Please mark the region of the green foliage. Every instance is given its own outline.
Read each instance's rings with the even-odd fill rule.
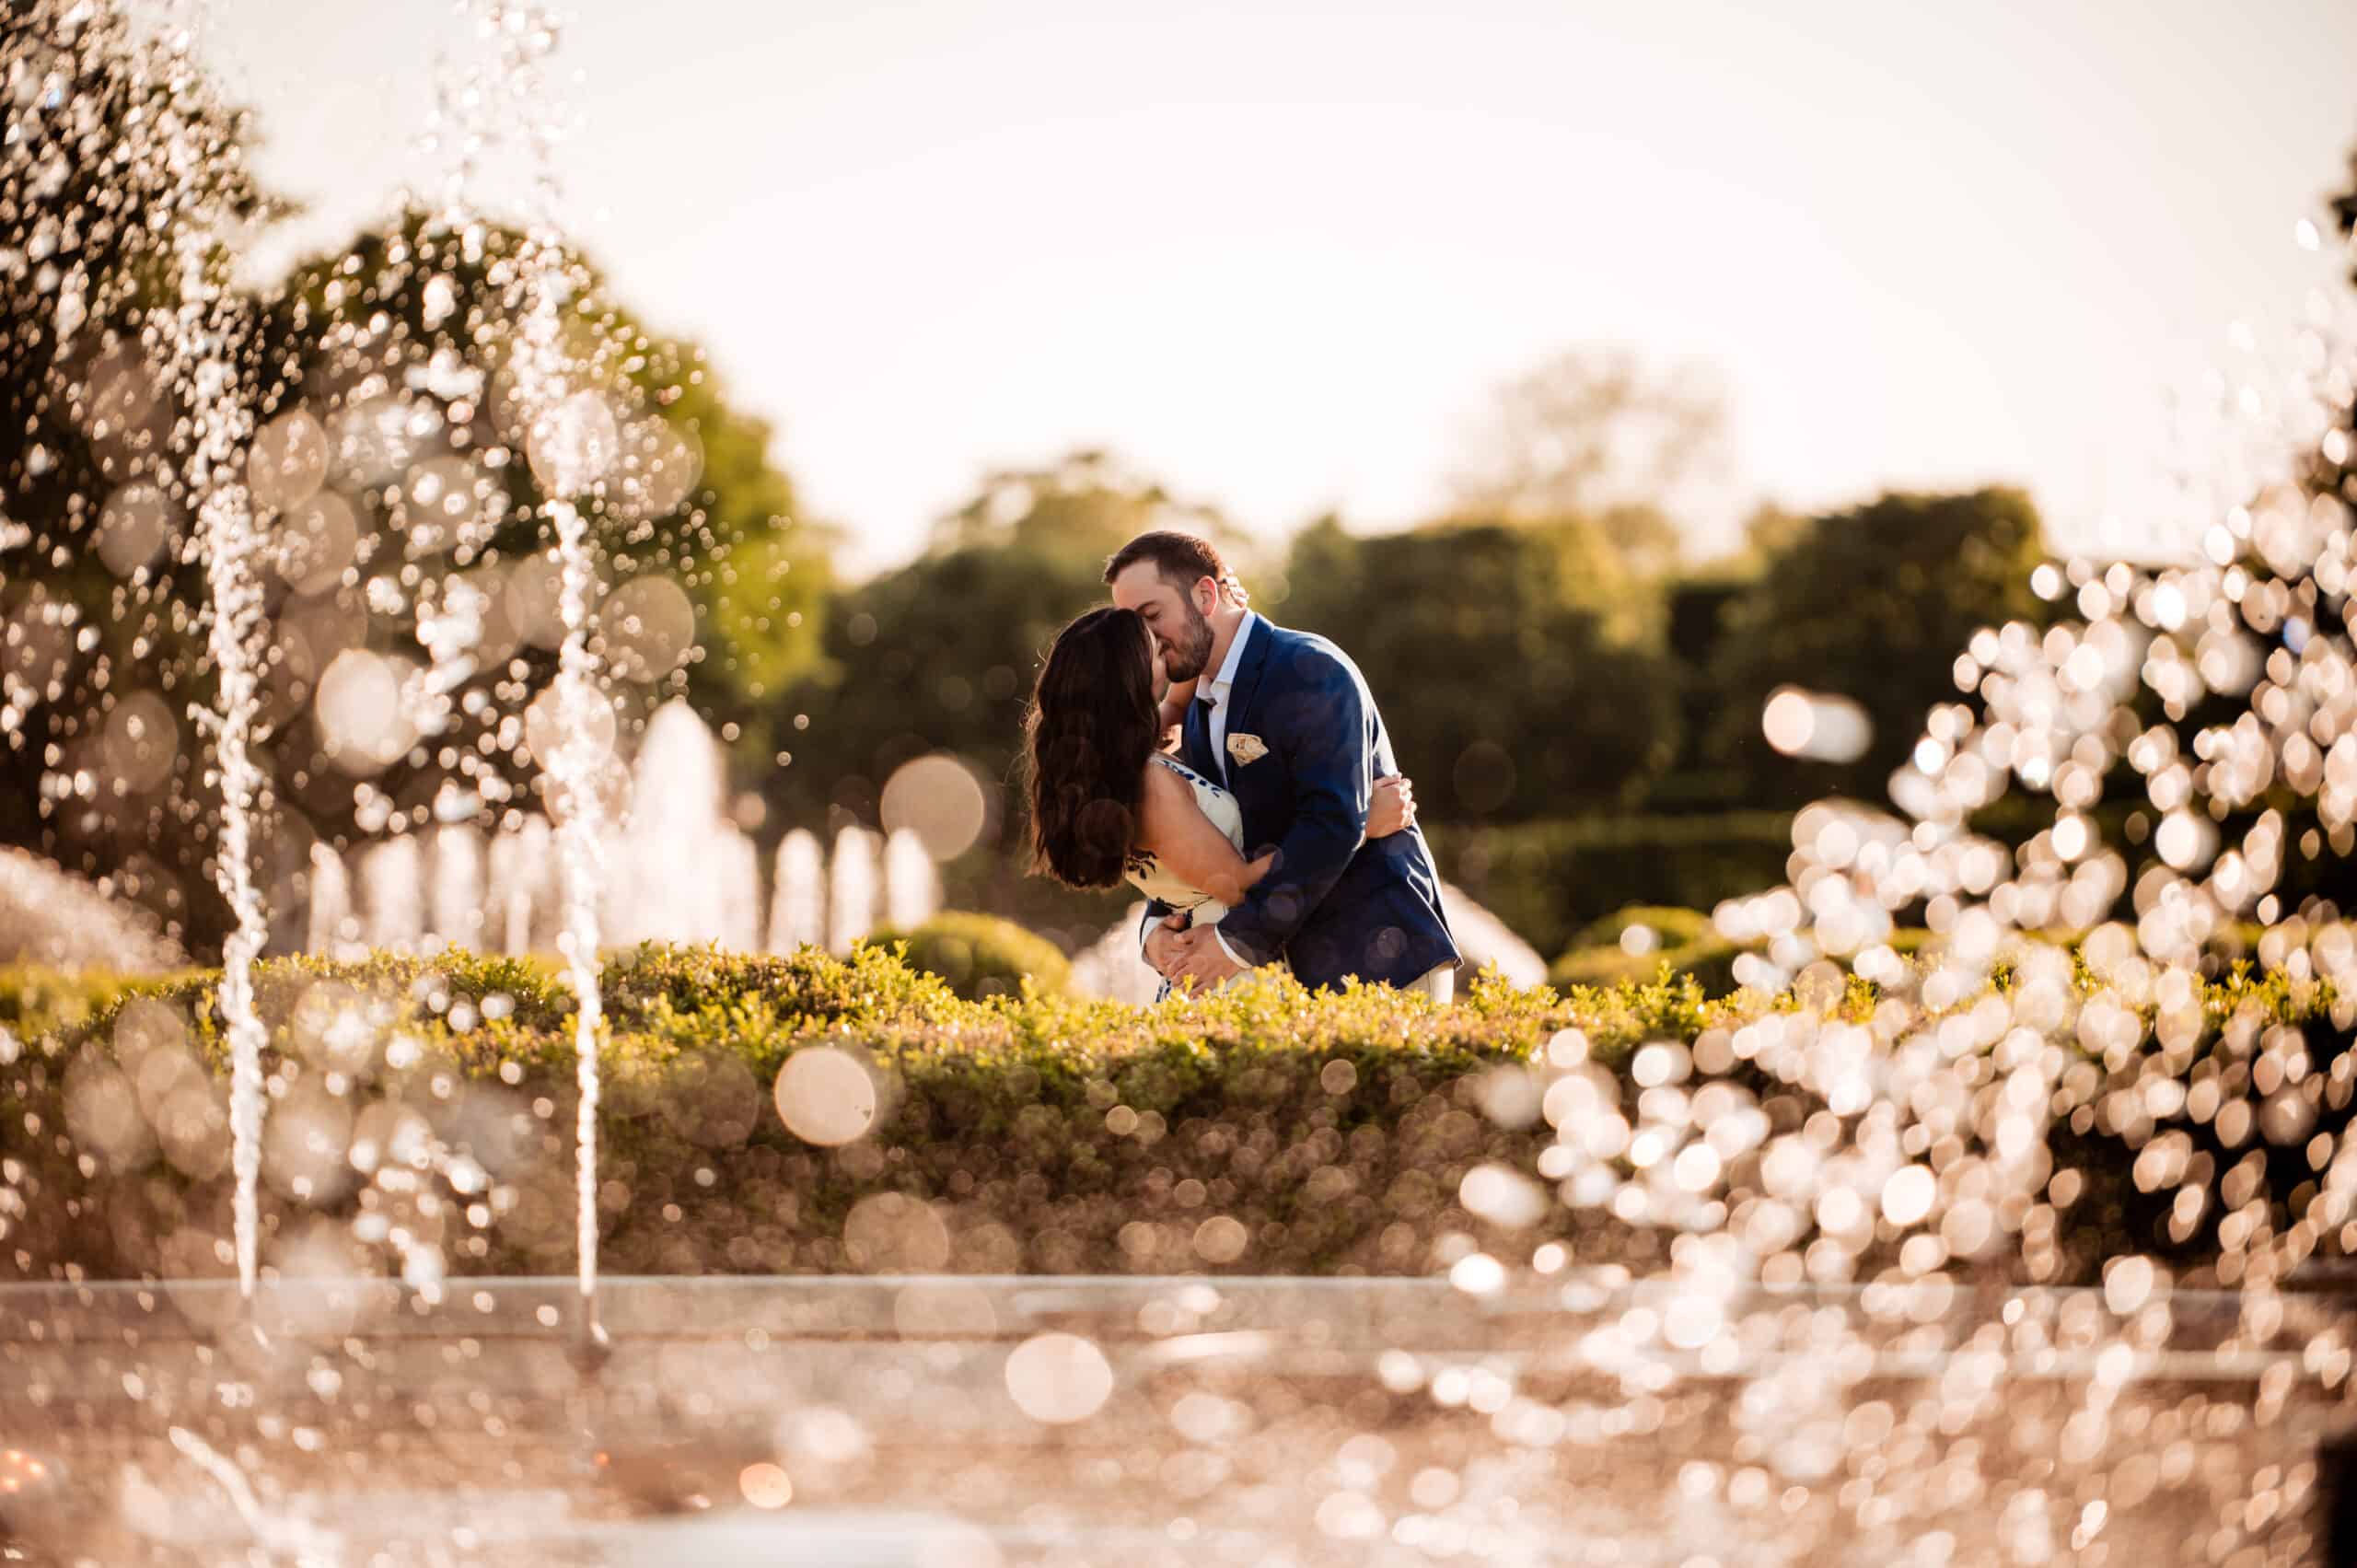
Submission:
[[[1024,846],[1019,807],[1009,806],[1016,819],[1004,824],[1005,842],[987,842],[940,866],[946,906],[993,915],[1046,937],[1066,951],[1076,951],[1094,943],[1143,896],[1126,884],[1112,889],[1073,889],[1047,877],[1031,874]]]
[[[1745,952],[1763,952],[1764,944],[1737,944],[1712,932],[1689,940],[1663,943],[1660,947],[1633,954],[1615,944],[1577,947],[1564,953],[1549,967],[1550,983],[1559,988],[1616,985],[1664,972],[1692,981],[1715,995],[1736,988],[1736,958]],[[1902,958],[1913,958],[1928,950],[1933,940],[1933,934],[1919,928],[1899,928],[1884,943]]]
[[[1455,1008],[1381,988],[1313,996],[1285,978],[1144,1010],[1041,994],[970,1002],[881,947],[774,958],[649,947],[610,956],[604,975],[601,1251],[609,1269],[674,1273],[882,1270],[1418,1272],[1452,1233],[1497,1248],[1508,1241],[1456,1201],[1465,1172],[1488,1160],[1529,1169],[1553,1132],[1523,1114],[1541,1051],[1565,1028],[1580,1031],[1573,1051],[1616,1074],[1651,1040],[1700,1044],[1794,1001],[1747,994],[1715,1000],[1693,976],[1668,973],[1560,994],[1480,980]],[[459,1274],[563,1272],[572,1262],[574,1068],[570,993],[552,964],[450,953],[336,965],[306,958],[265,962],[256,975],[278,1118],[315,1100],[332,1057],[354,1114],[404,1119],[491,1170],[487,1225],[401,1208]],[[138,1083],[180,1084],[177,1053],[226,1074],[215,974],[66,984],[21,970],[0,976],[0,1016],[52,1019],[0,1063],[0,1125],[64,1130],[11,1145],[23,1206],[0,1266],[23,1277],[128,1277],[215,1266],[209,1238],[226,1230],[228,1179],[217,1139],[169,1147],[103,1108],[136,1103],[136,1088],[109,1089],[108,1074],[136,1064]],[[2207,1030],[2193,1050],[2234,1063],[2270,1028],[2304,1030],[2313,1072],[2323,1074],[2348,1043],[2325,987],[2239,971],[2204,987]],[[2107,1247],[2171,1245],[2127,1175],[2134,1147],[2096,1122],[2056,1128],[2057,1153],[2089,1173],[2088,1194],[2072,1214],[2084,1266]],[[795,1053],[825,1047],[863,1063],[878,1102],[870,1132],[838,1149],[804,1143],[783,1121],[772,1087]],[[346,1222],[359,1211],[360,1178],[333,1162],[307,1202],[288,1196],[280,1149],[264,1162],[265,1259],[316,1215]],[[1660,1237],[1556,1205],[1514,1246],[1559,1237],[1591,1262],[1655,1260]],[[915,1254],[853,1220],[860,1203],[916,1199],[940,1223]],[[1736,1064],[1778,1126],[1796,1127],[1818,1107]],[[1829,1005],[1856,1023],[1875,1016],[1875,988],[1855,983]],[[1243,1250],[1203,1249],[1202,1225],[1214,1216],[1237,1221]],[[185,1046],[156,1045],[157,1007],[186,1031]],[[2087,1056],[2092,1070],[2137,1073],[2138,1062]],[[322,1028],[338,1016],[368,1020],[356,1038]],[[407,1187],[379,1189],[371,1202],[384,1214]],[[2298,1144],[2279,1151],[2308,1174]],[[363,1249],[353,1267],[388,1267]]]
[[[1617,946],[1573,948],[1555,960],[1549,968],[1549,983],[1560,988],[1603,987],[1636,982],[1660,972],[1689,979],[1714,993],[1735,989],[1734,960],[1743,949],[1724,938],[1713,936],[1692,942],[1631,954]]]
[[[1722,715],[1724,698],[1712,679],[1712,666],[1730,610],[1749,590],[1750,579],[1722,570],[1674,579],[1663,587],[1664,640],[1678,715],[1678,750],[1669,768],[1649,783],[1640,807],[1650,814],[1703,813],[1742,809],[1752,803],[1748,781],[1739,770],[1714,764],[1706,754],[1707,739]]]
[[[1671,905],[1630,905],[1590,924],[1579,933],[1575,945],[1582,947],[1618,946],[1631,928],[1642,927],[1653,934],[1660,947],[1679,947],[1709,937],[1714,930],[1710,914],[1701,911]]]
[[[1720,994],[1735,989],[1734,958],[1742,948],[1717,934],[1707,913],[1675,906],[1631,906],[1592,923],[1579,934],[1573,947],[1550,966],[1549,981],[1557,987],[1604,986],[1643,980],[1663,970],[1691,978],[1707,991]],[[1633,950],[1622,945],[1625,935],[1640,926],[1651,934],[1651,940]]]
[[[1011,796],[1025,714],[1040,661],[1055,633],[1076,614],[1108,598],[1101,574],[1107,558],[1139,531],[1175,525],[1222,537],[1226,526],[1210,509],[1180,505],[1157,482],[1130,472],[1103,453],[1079,452],[1050,469],[992,473],[970,500],[941,522],[933,552],[847,591],[832,606],[825,633],[823,666],[788,693],[785,709],[808,720],[780,742],[794,756],[791,767],[768,773],[772,802],[789,820],[877,823],[880,793],[898,765],[929,751],[955,752],[997,790],[991,821],[1010,843],[1018,812]]]
[[[795,686],[785,705],[809,723],[784,742],[793,765],[771,774],[769,787],[789,819],[815,823],[831,807],[845,814],[840,820],[877,821],[880,793],[899,765],[932,751],[954,752],[997,789],[993,820],[1004,827],[1016,813],[1011,796],[1025,712],[1040,657],[1060,627],[1102,597],[1101,563],[1079,556],[1048,556],[1012,547],[975,546],[927,556],[850,590],[834,605],[825,634],[827,674]]]
[[[1735,989],[1735,959],[1744,952],[1766,954],[1766,942],[1735,943],[1720,935],[1702,912],[1666,907],[1632,907],[1591,924],[1550,968],[1550,983],[1561,989],[1638,981],[1660,972],[1690,978],[1714,994]],[[2264,957],[2268,928],[2247,922],[2219,927],[2206,945],[2201,963],[2204,973],[2222,980]],[[1919,927],[1898,927],[1880,942],[1902,958],[1916,960],[1936,953],[1942,941],[1939,934]],[[2026,931],[2022,937],[2064,947],[2077,962],[2081,945],[2073,935]],[[1632,952],[1620,944],[1623,933],[1639,924],[1655,933],[1655,944]],[[2014,966],[2002,956],[1991,969],[2000,981],[2009,981]],[[1834,960],[1846,971],[1851,959]]]
[[[977,1000],[995,995],[1020,996],[1028,985],[1039,995],[1062,995],[1070,982],[1070,964],[1057,946],[1011,922],[982,913],[947,911],[906,933],[888,929],[874,934],[869,942],[877,947],[901,946],[903,958],[912,969],[942,977],[959,996]]]
[[[186,982],[184,977],[129,976],[99,970],[61,971],[36,965],[16,964],[0,966],[0,1026],[22,1042],[83,1026],[110,1011],[130,995],[172,991]]]
[[[1666,665],[1655,655],[1610,641],[1601,611],[1580,602],[1581,577],[1566,570],[1564,540],[1545,529],[1469,523],[1371,537],[1353,536],[1328,521],[1295,540],[1283,619],[1290,625],[1331,635],[1359,665],[1378,700],[1402,770],[1416,780],[1420,807],[1433,821],[1523,820],[1547,811],[1627,804],[1675,751],[1675,716]]]
[[[1136,535],[1156,528],[1177,528],[1212,538],[1238,568],[1250,543],[1214,506],[1182,501],[1158,481],[1132,470],[1110,452],[1082,447],[1047,468],[998,470],[986,474],[973,495],[936,524],[934,547],[946,551],[989,547],[1012,549],[1028,555],[1089,563],[1099,574],[1105,562]]]
[[[1753,893],[1782,881],[1792,847],[1789,815],[1752,811],[1702,816],[1596,816],[1476,829],[1456,826],[1435,814],[1427,824],[1445,874],[1544,954],[1572,947],[1583,928],[1631,903],[1709,910],[1724,899]]]
[[[1834,791],[1880,800],[1889,773],[1904,761],[1919,735],[1927,706],[1956,696],[1951,669],[1976,629],[2014,619],[2041,621],[2045,606],[2030,592],[2028,577],[2043,556],[2038,518],[2028,499],[2017,490],[1988,489],[1957,495],[1887,494],[1855,510],[1817,517],[1769,563],[1759,581],[1729,608],[1710,670],[1721,716],[1704,749],[1710,760],[1753,781],[1752,799],[1795,805]],[[1865,756],[1847,765],[1777,757],[1759,732],[1760,714],[1770,692],[1784,683],[1848,696],[1864,706],[1875,730]]]

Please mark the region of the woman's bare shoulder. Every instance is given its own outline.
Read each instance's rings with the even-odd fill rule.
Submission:
[[[1144,766],[1144,793],[1148,803],[1191,803],[1192,786],[1180,770],[1183,765],[1166,754],[1157,753],[1150,756]]]

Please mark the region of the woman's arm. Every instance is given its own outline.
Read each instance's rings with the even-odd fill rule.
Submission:
[[[1196,679],[1170,685],[1159,706],[1158,719],[1162,733],[1167,738],[1182,726],[1188,705],[1191,702],[1197,683]]]
[[[1189,784],[1168,768],[1149,761],[1143,796],[1140,848],[1155,855],[1165,869],[1183,882],[1231,908],[1241,900],[1246,891],[1264,877],[1274,861],[1271,854],[1248,863],[1222,830],[1202,813]]]

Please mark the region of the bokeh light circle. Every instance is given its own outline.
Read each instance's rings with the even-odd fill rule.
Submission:
[[[255,432],[249,453],[248,485],[256,506],[268,510],[283,510],[308,498],[319,490],[326,479],[330,459],[330,446],[326,431],[315,415],[299,408],[274,418]]]
[[[769,1510],[783,1508],[793,1500],[794,1491],[788,1473],[774,1462],[761,1461],[746,1466],[739,1474],[739,1488],[746,1501],[754,1507]]]
[[[623,584],[608,597],[598,614],[608,668],[617,679],[645,684],[667,677],[685,660],[695,644],[694,607],[685,590],[674,579],[650,575]]]
[[[987,804],[981,783],[960,760],[945,752],[918,757],[898,768],[888,781],[878,805],[887,833],[906,830],[914,831],[929,855],[937,862],[954,859],[969,851],[980,838],[987,820]]]
[[[544,688],[527,708],[524,727],[525,741],[532,755],[546,769],[561,752],[578,752],[570,760],[584,769],[612,754],[620,725],[610,701],[594,693],[580,701],[569,701],[563,688],[553,684]]]
[[[161,489],[151,483],[134,482],[118,488],[102,505],[95,544],[101,561],[119,577],[129,578],[143,568],[152,566],[166,549],[178,540],[180,525],[180,509]]]
[[[1025,1415],[1046,1425],[1072,1424],[1096,1415],[1109,1397],[1114,1384],[1113,1371],[1101,1350],[1090,1339],[1052,1330],[1026,1340],[1008,1355],[1004,1379],[1011,1398]]]
[[[805,1142],[825,1147],[852,1144],[874,1126],[878,1102],[877,1086],[866,1067],[850,1053],[834,1047],[819,1046],[800,1050],[787,1059],[774,1085],[774,1101],[787,1129]]]
[[[143,794],[154,790],[168,779],[179,754],[179,729],[170,709],[155,692],[135,692],[117,703],[107,718],[101,739],[101,753],[104,765],[127,791]]]
[[[299,594],[313,595],[333,587],[357,558],[360,536],[357,520],[351,505],[339,493],[321,491],[287,508],[274,537],[272,553],[278,574]]]
[[[340,769],[356,775],[374,773],[391,764],[413,744],[417,734],[404,707],[403,690],[407,669],[402,662],[365,649],[348,649],[337,655],[321,674],[314,699],[314,712],[323,750]]]
[[[570,395],[533,422],[528,444],[528,457],[533,474],[549,494],[562,498],[578,495],[604,478],[616,460],[620,440],[612,409],[602,393],[586,390]]]

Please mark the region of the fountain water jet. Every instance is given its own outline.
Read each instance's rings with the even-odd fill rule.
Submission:
[[[235,921],[225,945],[220,1004],[233,1063],[231,1114],[236,1259],[242,1295],[252,1297],[259,1260],[258,1182],[264,1104],[261,1059],[267,1034],[253,1007],[252,968],[267,939],[268,924],[253,867],[255,824],[266,784],[250,753],[261,701],[257,653],[264,605],[258,568],[259,543],[248,492],[239,473],[254,428],[232,354],[249,327],[222,283],[215,252],[226,215],[201,202],[180,215],[174,239],[180,299],[160,314],[168,377],[189,406],[189,447],[183,473],[186,494],[198,498],[199,540],[210,598],[209,653],[218,688],[215,708],[192,713],[213,738],[222,807],[214,877]],[[197,73],[186,64],[171,77],[174,93],[196,91]]]
[[[937,912],[941,904],[940,875],[920,835],[906,828],[893,830],[886,840],[883,860],[885,923],[904,933],[922,924]]]
[[[751,840],[721,812],[726,761],[713,732],[687,703],[674,701],[652,715],[630,769],[629,807],[617,820],[601,811],[599,933],[607,943],[713,943],[730,952],[793,953],[804,946],[851,945],[870,935],[879,920],[903,931],[923,924],[941,907],[941,877],[919,838],[904,830],[885,840],[879,861],[874,834],[857,829],[841,840],[834,869],[807,829],[790,830],[780,842],[765,912],[760,866]],[[313,848],[307,950],[333,956],[353,943],[417,952],[457,947],[521,953],[550,950],[562,934],[562,910],[551,917],[552,898],[562,894],[562,865],[551,876],[556,842],[548,819],[534,812],[488,842],[463,823],[400,834],[340,855],[325,843]],[[552,755],[564,741],[561,722],[542,718],[533,728]],[[599,738],[589,772],[603,784],[615,777]],[[830,882],[839,895],[830,920]]]
[[[335,958],[344,938],[344,926],[351,914],[350,880],[343,858],[323,843],[312,845],[308,886],[309,905],[306,952],[323,957]]]
[[[807,829],[795,828],[784,836],[775,856],[767,950],[775,955],[790,955],[803,947],[826,941],[823,854],[816,836]]]
[[[537,213],[520,261],[527,303],[514,366],[528,429],[527,454],[545,496],[561,571],[558,609],[563,633],[555,692],[560,739],[541,761],[548,778],[562,870],[563,930],[558,941],[575,998],[578,1285],[587,1343],[602,1343],[597,1304],[597,1112],[600,1093],[598,1039],[602,1012],[598,968],[598,905],[603,883],[600,777],[609,747],[598,731],[611,717],[596,685],[597,660],[588,645],[590,599],[597,582],[586,519],[575,499],[601,480],[616,456],[612,417],[594,393],[575,389],[563,352],[562,311],[571,296],[570,265],[557,224],[559,204],[552,146],[553,107],[541,64],[556,46],[556,23],[543,8],[499,0],[477,0],[473,9],[499,52],[498,84],[531,144]]]
[[[430,854],[429,928],[439,944],[481,948],[484,926],[484,855],[481,839],[470,826],[449,824],[434,831]]]
[[[827,947],[841,956],[874,928],[877,890],[876,836],[866,829],[848,825],[839,831],[829,865]]]
[[[382,949],[414,951],[422,945],[425,933],[425,865],[422,847],[415,835],[404,834],[368,847],[360,857],[360,877],[366,911],[364,928],[367,946]]]
[[[631,808],[611,842],[613,874],[608,899],[610,930],[618,945],[653,939],[695,943],[714,942],[732,951],[752,951],[759,942],[759,870],[750,842],[721,811],[726,787],[726,759],[713,732],[684,701],[675,700],[657,710],[648,722],[632,772]],[[698,867],[698,875],[682,877],[684,866]]]

